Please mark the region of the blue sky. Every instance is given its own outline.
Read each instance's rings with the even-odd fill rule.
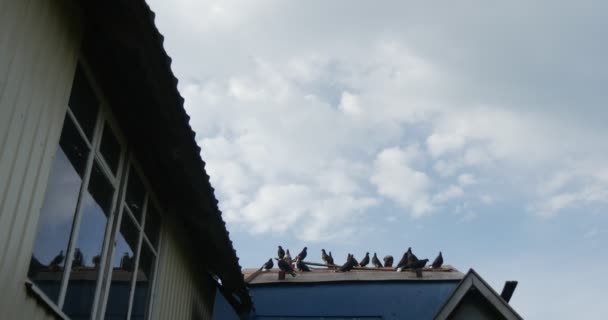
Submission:
[[[410,245],[418,256],[432,258],[442,249],[446,262],[464,271],[473,267],[499,291],[505,280],[520,280],[511,304],[527,319],[608,318],[608,311],[603,304],[608,277],[603,276],[608,260],[605,250],[608,239],[608,144],[606,83],[608,79],[607,4],[601,1],[513,1],[494,3],[471,1],[437,3],[401,1],[223,1],[151,1],[175,73],[212,182],[243,267],[257,267],[275,253],[277,243],[291,249],[294,254],[306,245],[312,260],[324,248],[332,251],[341,262],[349,251],[360,259],[366,251],[399,257]]]

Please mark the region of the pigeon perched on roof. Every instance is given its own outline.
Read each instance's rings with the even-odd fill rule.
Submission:
[[[300,253],[296,256],[296,259],[304,260],[306,258],[307,254],[307,247],[304,247]]]
[[[409,247],[407,253],[406,251],[407,257],[407,263],[410,264],[414,263],[414,262],[418,261],[418,258],[413,253],[411,249],[411,247]]]
[[[279,245],[278,248],[277,256],[279,259],[283,259],[285,255],[285,251],[283,250],[282,246]]]
[[[375,252],[374,253],[374,254],[372,258],[372,265],[373,263],[374,267],[379,268],[383,267],[382,263],[380,261],[377,256]]]
[[[288,263],[283,259],[278,259],[274,258],[278,261],[278,266],[280,270],[284,271],[286,273],[291,274],[294,278],[296,275],[296,273],[295,272],[289,263]]]
[[[287,249],[285,254],[283,258],[283,260],[284,260],[291,265],[293,262],[293,260],[290,254],[289,249]]]
[[[92,259],[93,264],[95,268],[99,268],[101,260],[101,255],[95,255]]]
[[[402,257],[396,266],[396,268],[402,268],[407,264],[408,258],[409,255],[407,254],[411,251],[410,250],[409,248],[402,256]]]
[[[296,266],[299,271],[305,272],[309,272],[311,271],[309,267],[304,263],[302,259],[299,258],[299,255],[296,259]]]
[[[384,267],[392,267],[394,259],[393,260],[393,256],[389,255],[388,255],[383,258],[384,262]]]
[[[341,272],[346,272],[352,270],[355,265],[355,260],[352,254],[348,254],[347,259],[347,260],[338,270]]]
[[[124,252],[123,256],[121,259],[120,264],[120,268],[123,270],[129,271],[133,271],[134,267],[134,257],[130,257],[130,256],[128,252]]]
[[[437,269],[441,267],[443,263],[443,259],[441,251],[440,251],[438,255],[435,259],[432,264],[432,268],[435,269]]]
[[[357,261],[353,254],[350,254],[352,260],[354,264],[354,266],[358,266],[359,264],[358,259]]]
[[[274,264],[272,260],[272,258],[271,258],[262,266],[262,270],[265,271],[269,270],[273,268]]]
[[[63,263],[65,256],[64,257],[64,252],[62,249],[59,254],[53,258],[49,264],[49,268],[53,269],[57,269],[61,263]]]
[[[366,254],[364,258],[363,258],[359,264],[360,267],[365,267],[368,263],[369,265],[370,260],[369,256],[369,252],[366,252]]]
[[[333,265],[335,265],[335,263],[331,252],[330,250],[328,257],[328,264]]]
[[[406,268],[413,269],[420,269],[424,267],[427,263],[429,259],[424,259],[420,260],[417,260],[407,265],[406,264]]]
[[[82,267],[84,262],[83,254],[79,248],[76,248],[74,252],[74,257],[72,263],[72,268],[78,267]]]
[[[325,249],[322,249],[321,252],[321,256],[322,260],[325,264],[329,265],[331,264],[329,258],[329,257],[326,252]]]

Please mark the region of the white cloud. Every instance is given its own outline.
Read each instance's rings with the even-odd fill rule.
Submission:
[[[410,210],[410,214],[414,217],[419,217],[431,212],[433,209],[428,192],[431,182],[429,178],[424,172],[416,170],[409,166],[414,159],[419,157],[419,152],[417,147],[411,146],[405,149],[395,147],[382,150],[378,155],[374,163],[374,172],[370,180],[376,187],[379,194],[391,199],[397,203],[402,207]]]
[[[477,181],[474,175],[469,173],[463,173],[458,176],[458,182],[460,185],[461,186],[465,186],[472,185],[477,183]]]
[[[442,203],[452,199],[463,197],[465,193],[463,189],[459,186],[454,185],[450,185],[447,189],[434,195],[433,197],[433,201],[437,203]]]

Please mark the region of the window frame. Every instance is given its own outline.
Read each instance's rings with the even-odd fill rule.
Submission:
[[[98,101],[98,106],[95,123],[90,138],[85,132],[73,111],[67,105],[64,119],[69,118],[89,150],[86,160],[69,233],[63,269],[59,286],[59,292],[56,302],[45,294],[28,275],[26,279],[26,287],[43,303],[53,310],[57,311],[64,317],[70,318],[63,310],[72,271],[73,256],[77,245],[83,214],[83,203],[89,188],[93,167],[97,164],[103,174],[108,180],[113,188],[112,198],[102,239],[99,266],[95,280],[95,286],[90,314],[90,319],[104,319],[110,288],[110,283],[112,275],[112,260],[121,224],[123,213],[126,206],[125,198],[130,168],[134,168],[143,185],[145,193],[142,212],[142,222],[138,221],[132,213],[128,212],[136,223],[139,232],[137,246],[134,258],[135,262],[129,292],[129,302],[127,318],[130,318],[134,300],[134,295],[141,252],[143,245],[148,245],[154,255],[153,271],[149,285],[149,297],[146,301],[145,319],[151,319],[154,302],[155,291],[159,272],[159,259],[161,255],[162,225],[164,214],[154,191],[134,155],[129,144],[110,109],[109,104],[96,81],[88,64],[81,56],[76,66],[82,71],[84,78],[88,83]],[[115,173],[101,152],[101,143],[106,126],[110,129],[121,149],[118,159],[118,164]],[[153,246],[145,234],[145,226],[149,205],[154,206],[159,216],[158,242],[157,247]],[[34,237],[38,237],[40,225]],[[64,121],[60,133],[66,125]],[[58,140],[57,149],[61,148]],[[75,72],[72,81],[77,77]]]

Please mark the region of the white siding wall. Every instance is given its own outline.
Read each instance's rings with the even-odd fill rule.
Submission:
[[[165,319],[188,320],[197,319],[211,319],[215,291],[215,287],[210,279],[200,270],[195,270],[191,257],[187,255],[186,243],[182,236],[185,232],[171,218],[164,218],[161,234],[162,241],[158,266],[159,270],[153,304],[153,318],[158,320]]]
[[[50,169],[58,143],[79,51],[81,27],[72,17],[76,16],[67,1],[29,0],[0,0],[0,300],[0,319],[44,319],[53,317],[26,294],[25,282],[40,213]]]

